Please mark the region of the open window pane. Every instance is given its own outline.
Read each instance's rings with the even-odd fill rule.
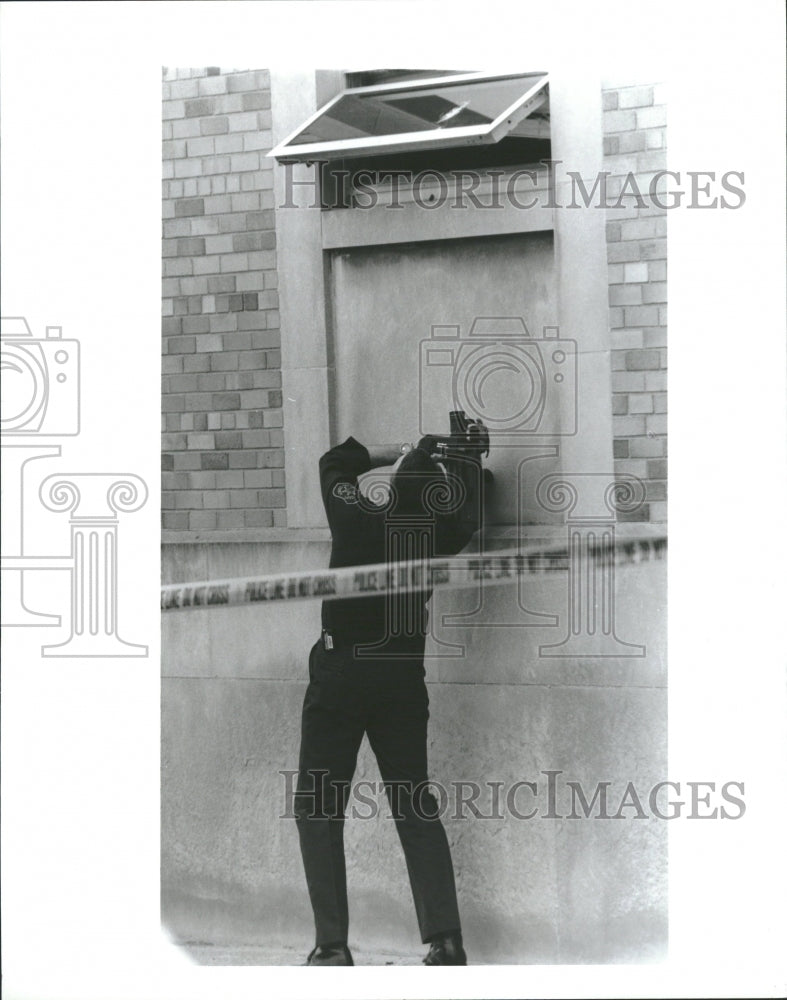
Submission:
[[[323,108],[270,154],[280,159],[330,159],[342,156],[377,154],[385,150],[425,149],[467,144],[495,142],[514,128],[528,115],[545,105],[547,77],[544,72],[493,77],[474,75],[347,90]]]

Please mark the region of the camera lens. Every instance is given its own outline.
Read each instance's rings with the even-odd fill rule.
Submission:
[[[544,378],[539,366],[529,353],[500,343],[493,345],[483,345],[463,356],[455,374],[456,397],[468,414],[481,419],[491,430],[514,430],[522,428],[540,412],[544,394]]]
[[[4,345],[0,357],[0,372],[2,380],[2,397],[0,401],[0,420],[4,431],[23,429],[34,418],[44,404],[46,396],[46,375],[39,362],[35,357],[24,350],[10,345]]]

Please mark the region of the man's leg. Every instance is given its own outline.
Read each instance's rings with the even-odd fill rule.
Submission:
[[[328,655],[334,667],[339,665],[339,653],[327,654],[315,646],[310,657],[310,682],[303,705],[299,774],[294,806],[307,884],[315,919],[317,946],[346,942],[348,930],[348,910],[343,836],[345,807],[363,733],[363,724],[350,682],[337,672],[331,672],[320,662]]]
[[[367,732],[388,794],[406,861],[422,940],[426,942],[439,935],[460,931],[460,924],[453,868],[447,837],[437,814],[440,808],[427,788],[427,745],[428,697],[422,674],[402,665],[388,683],[381,685],[375,708],[367,722]]]

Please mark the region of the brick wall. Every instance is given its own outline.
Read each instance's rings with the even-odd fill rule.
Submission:
[[[164,529],[187,532],[286,526],[281,367],[272,161],[265,156],[271,147],[270,79],[268,71],[242,72],[207,68],[163,71],[163,254],[162,513]]]
[[[666,168],[666,109],[662,86],[607,86],[603,89],[605,170],[609,171],[608,198],[611,203],[621,194],[627,174],[632,173],[647,205],[639,204],[631,185],[622,201],[624,209],[608,208],[607,238],[612,366],[614,456],[616,473],[633,473],[646,483],[646,504],[624,520],[666,521],[667,511],[667,309],[667,211],[652,204],[647,191],[655,173]]]
[[[163,71],[163,251],[162,514],[164,530],[187,532],[286,526],[286,510],[273,163],[264,155],[272,147],[269,72],[226,71],[210,68]],[[638,206],[634,193],[623,197],[625,208],[608,208],[607,241],[612,362],[614,456],[616,473],[634,473],[646,483],[646,504],[628,519],[659,521],[666,520],[667,437],[666,354],[666,211],[653,205],[646,195],[652,176],[666,167],[666,112],[662,87],[612,84],[604,86],[604,148],[610,201],[616,198],[630,173],[649,204]]]

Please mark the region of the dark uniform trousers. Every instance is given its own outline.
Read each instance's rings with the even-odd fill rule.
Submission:
[[[390,660],[355,657],[352,646],[326,650],[320,640],[311,651],[309,663],[310,682],[304,699],[298,784],[295,799],[295,813],[307,883],[316,923],[316,944],[323,945],[347,940],[349,923],[343,833],[350,788],[362,739],[366,733],[379,767],[405,857],[422,940],[426,942],[435,935],[460,928],[454,875],[449,846],[434,797],[428,791],[426,738],[429,713],[423,665],[423,644],[411,659]]]

